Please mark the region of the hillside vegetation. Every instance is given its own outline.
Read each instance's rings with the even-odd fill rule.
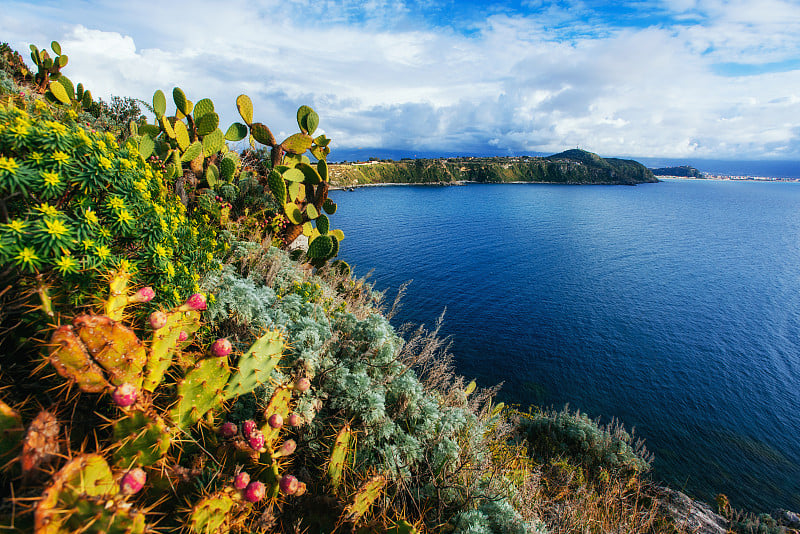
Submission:
[[[330,228],[336,208],[328,199],[327,137],[312,137],[320,119],[307,105],[297,111],[298,132],[280,142],[255,117],[251,100],[243,95],[236,99],[241,118],[223,131],[210,99],[191,100],[177,87],[169,104],[162,90],[152,96],[152,123],[140,114],[137,101],[96,102],[60,72],[68,61],[55,41],[50,54],[32,46],[33,68],[5,44],[0,49],[0,341],[0,525],[4,532],[45,534],[92,533],[218,533],[441,532],[462,534],[571,532],[670,533],[686,531],[685,524],[664,507],[663,491],[647,478],[651,459],[640,443],[618,425],[604,426],[580,413],[512,409],[494,401],[496,388],[482,388],[454,374],[447,342],[425,327],[399,333],[389,322],[394,306],[335,258],[344,233]],[[302,233],[309,239],[309,250],[289,252],[286,248]],[[227,142],[247,138],[252,148],[238,155]]]
[[[629,185],[659,181],[646,167],[632,160],[608,159],[586,151],[574,149],[544,158],[537,157],[416,159],[393,162],[368,162],[352,164],[330,164],[333,185],[344,186],[384,183],[444,183],[468,182],[487,183],[530,182],[575,184],[624,184]]]

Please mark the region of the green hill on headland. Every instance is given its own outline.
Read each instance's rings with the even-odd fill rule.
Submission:
[[[593,153],[577,149],[573,149],[547,157],[489,157],[485,158],[465,157],[434,159],[406,159],[398,161],[376,161],[330,165],[332,180],[336,185],[345,186],[384,183],[438,183],[445,184],[459,182],[498,183],[525,182],[577,184],[619,184],[632,185],[659,181],[648,168],[635,161],[612,158],[603,158]]]

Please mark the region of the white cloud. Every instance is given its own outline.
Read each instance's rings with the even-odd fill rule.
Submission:
[[[68,2],[43,6],[11,1],[0,17],[0,33],[20,50],[57,38],[71,58],[66,74],[90,88],[96,96],[127,95],[149,100],[154,90],[181,86],[192,99],[212,97],[226,124],[238,119],[233,100],[243,91],[253,97],[257,116],[279,136],[295,132],[294,112],[300,104],[310,104],[321,114],[321,125],[337,146],[473,152],[491,148],[509,151],[559,151],[576,144],[605,155],[727,157],[799,157],[798,127],[789,120],[800,115],[800,71],[777,72],[737,78],[715,75],[716,62],[753,63],[797,59],[800,18],[796,3],[774,0],[754,11],[751,2],[714,0],[664,0],[658,7],[683,22],[642,28],[601,25],[574,17],[592,11],[583,3],[536,2],[529,17],[499,13],[471,23],[471,32],[463,33],[441,20],[422,23],[412,18],[419,5],[375,0],[368,3],[300,0],[249,2],[236,0],[223,9],[210,1],[165,2],[156,6],[106,1],[92,5]]]

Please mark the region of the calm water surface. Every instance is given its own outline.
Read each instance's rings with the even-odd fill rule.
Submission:
[[[393,291],[403,282],[413,280],[395,322],[433,323],[446,306],[443,334],[452,336],[458,371],[486,386],[504,382],[500,397],[507,402],[576,408],[607,421],[615,416],[644,439],[655,456],[656,476],[708,502],[719,492],[727,493],[735,507],[769,511],[777,506],[800,510],[800,184],[702,181],[669,181],[638,186],[474,185],[463,187],[384,187],[332,192],[339,209],[332,222],[347,234],[339,253],[361,276],[372,269],[377,288]]]

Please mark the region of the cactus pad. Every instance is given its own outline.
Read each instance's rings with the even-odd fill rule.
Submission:
[[[241,123],[235,122],[228,129],[225,134],[225,139],[232,142],[236,142],[242,140],[247,134],[247,126]]]
[[[158,121],[163,129],[167,136],[173,139],[176,139],[177,132],[174,130],[173,124],[167,116],[162,115]],[[186,139],[188,147],[188,134]],[[181,121],[175,121],[175,125],[176,124]],[[180,147],[180,140],[178,140],[179,144]],[[185,124],[184,127],[185,130]]]
[[[253,105],[251,99],[246,95],[242,94],[237,97],[236,102],[237,107],[240,114],[246,124],[251,125],[253,118]]]
[[[171,442],[170,435],[164,422],[156,416],[146,414],[141,411],[133,411],[123,418],[115,422],[113,426],[113,435],[118,448],[114,453],[114,460],[117,465],[125,469],[137,466],[149,466],[155,464],[168,450]]]
[[[144,389],[152,392],[161,382],[166,372],[172,364],[175,352],[178,347],[181,332],[191,335],[200,328],[200,313],[196,311],[183,312],[175,310],[167,314],[167,322],[165,326],[155,331],[153,337],[146,369],[144,384]]]
[[[342,521],[355,523],[368,511],[371,506],[380,496],[387,480],[384,475],[376,475],[365,482],[359,489],[343,512],[342,517]]]
[[[303,183],[311,185],[315,185],[319,184],[322,180],[320,175],[315,168],[304,162],[300,162],[296,167],[296,169],[300,170],[304,176]]]
[[[327,470],[328,479],[334,489],[338,489],[343,481],[346,464],[348,456],[351,450],[351,443],[354,437],[349,425],[347,423],[339,432],[331,449],[330,457]]]
[[[260,385],[267,383],[273,370],[278,363],[285,347],[285,342],[281,331],[271,331],[260,337],[240,359],[238,371],[232,376],[225,389],[224,395],[226,399],[250,393]]]
[[[208,157],[222,150],[225,145],[224,136],[223,132],[217,128],[205,136],[202,141],[203,151],[204,157]],[[207,117],[215,116],[217,114],[211,113],[203,117],[204,120]]]
[[[214,112],[214,105],[212,100],[205,98],[200,100],[195,104],[193,112],[194,119],[197,124],[199,119],[209,113]]]
[[[267,126],[261,123],[252,123],[250,129],[251,127],[251,134],[255,139],[258,142],[264,145],[271,146],[276,146],[276,141],[273,135]]]
[[[212,534],[226,530],[223,528],[228,518],[229,513],[234,504],[233,500],[228,494],[221,492],[202,498],[193,508],[189,520],[189,524],[192,531],[197,534]]]
[[[205,136],[216,130],[219,124],[219,115],[212,111],[210,111],[198,117],[199,119],[196,118],[196,131],[198,135]]]
[[[0,468],[6,463],[22,442],[25,430],[19,413],[0,400]]]
[[[328,233],[329,229],[329,220],[327,216],[323,214],[319,214],[316,220],[316,226],[320,234],[324,235]]]
[[[284,384],[276,387],[264,412],[265,418],[267,419],[276,414],[280,416],[282,420],[287,419],[291,410],[292,390]],[[279,436],[281,429],[271,427],[268,423],[261,428],[265,438],[265,442],[271,447]]]
[[[201,156],[203,152],[203,147],[201,141],[196,141],[188,146],[184,153],[181,157],[181,162],[190,162],[199,156]],[[181,123],[180,120],[177,124]]]
[[[213,357],[200,360],[178,383],[177,392],[178,398],[177,402],[170,411],[170,417],[177,427],[187,429],[193,425],[210,410],[223,406],[223,390],[230,374],[226,357]]]
[[[319,123],[319,116],[311,107],[303,105],[299,108],[297,114],[297,121],[300,128],[309,135],[313,134]]]
[[[63,85],[57,81],[52,81],[49,85],[50,90],[57,100],[63,104],[70,105],[71,101],[67,92]]]
[[[312,220],[316,219],[319,215],[319,213],[316,208],[313,204],[309,203],[306,207],[306,214],[308,218]]]
[[[51,346],[48,360],[60,375],[75,382],[82,391],[92,393],[102,392],[109,385],[102,370],[99,365],[95,363],[84,348],[78,337],[75,333],[72,325],[64,325],[56,329],[51,339]]]
[[[235,156],[234,158],[235,153],[231,152],[224,157],[220,162],[220,175],[224,180],[229,181],[234,177],[236,171],[237,165],[237,161]]]
[[[286,153],[298,155],[302,154],[312,146],[313,140],[310,135],[299,133],[291,136],[285,140],[280,145]]]
[[[336,211],[338,206],[329,198],[324,201],[322,208],[323,208],[324,212],[330,215],[334,215]]]
[[[175,103],[177,108],[184,116],[188,116],[191,112],[190,106],[185,94],[180,88],[176,87],[173,90],[173,99]]]
[[[153,96],[153,108],[158,119],[165,115],[166,111],[166,98],[162,90],[157,90]]]
[[[295,224],[302,224],[302,214],[300,210],[296,204],[290,202],[285,204],[284,205],[284,211],[286,215],[291,222]]]
[[[324,259],[330,257],[334,247],[333,239],[328,235],[321,235],[309,243],[307,254],[309,258],[318,259]]]
[[[103,315],[83,315],[73,319],[73,325],[90,356],[107,372],[108,379],[112,384],[117,385],[128,383],[140,388],[143,380],[143,369],[147,359],[146,351],[143,345],[130,328]]]

